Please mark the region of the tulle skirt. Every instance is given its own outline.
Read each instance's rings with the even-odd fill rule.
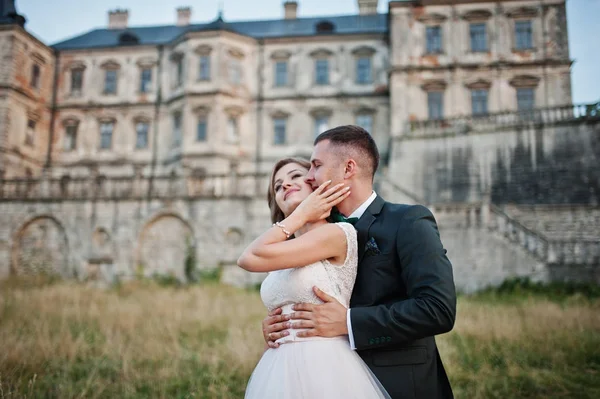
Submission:
[[[249,380],[246,391],[245,399],[352,399],[389,398],[383,387],[355,351],[351,349],[347,338],[338,338],[316,339],[282,344],[279,348],[267,350],[260,360]]]

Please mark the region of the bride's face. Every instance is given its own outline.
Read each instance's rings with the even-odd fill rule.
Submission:
[[[307,169],[300,165],[295,163],[289,163],[280,168],[275,175],[273,189],[275,193],[275,201],[286,217],[293,212],[300,203],[312,193],[312,187],[305,182],[304,178],[308,171]]]

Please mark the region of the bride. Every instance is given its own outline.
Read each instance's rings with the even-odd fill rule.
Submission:
[[[331,208],[348,197],[351,189],[340,184],[330,188],[328,181],[314,191],[303,179],[310,168],[310,163],[302,159],[286,158],[276,163],[271,176],[268,197],[272,220],[275,224],[248,246],[237,262],[239,266],[251,272],[269,272],[261,287],[261,298],[269,311],[279,307],[283,307],[283,314],[290,314],[294,303],[322,303],[312,291],[315,285],[348,307],[357,272],[358,254],[357,236],[354,227],[348,223],[328,223],[326,219],[330,214]],[[351,349],[347,337],[324,338],[320,337],[302,338],[295,335],[302,330],[287,322],[290,333],[277,341],[280,345],[278,349],[267,348],[249,380],[245,395],[246,399],[257,399],[284,398],[288,399],[349,398],[390,398],[382,386],[356,352]]]

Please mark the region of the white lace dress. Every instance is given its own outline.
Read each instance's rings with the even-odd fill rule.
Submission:
[[[320,337],[303,338],[295,336],[298,330],[290,330],[290,335],[279,340],[282,345],[276,349],[267,349],[255,369],[248,383],[245,399],[308,399],[389,398],[382,386],[355,351],[351,349],[347,337],[324,338]],[[348,307],[357,272],[358,250],[356,231],[352,225],[347,223],[335,223],[345,232],[347,243],[346,259],[343,265],[334,265],[325,260],[298,268],[281,270],[269,273],[261,287],[261,296],[264,303],[269,310],[282,306],[284,314],[292,313],[292,304],[301,302],[318,304],[322,302],[312,292],[313,285],[318,287]]]

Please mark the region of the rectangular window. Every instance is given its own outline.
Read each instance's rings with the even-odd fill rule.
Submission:
[[[148,147],[149,128],[149,124],[145,122],[136,122],[136,149],[144,149]]]
[[[141,70],[140,81],[140,92],[142,93],[146,93],[150,91],[151,90],[152,76],[152,69],[150,68],[145,68]]]
[[[104,93],[107,94],[116,94],[117,92],[117,70],[106,70],[105,72],[105,76]]]
[[[533,48],[532,25],[532,20],[526,20],[524,21],[515,21],[515,43],[516,49],[529,49]]]
[[[210,80],[210,56],[208,55],[202,55],[201,57],[200,55],[199,66],[199,80],[203,80],[206,81]]]
[[[485,52],[488,50],[487,45],[487,32],[485,23],[471,23],[470,26],[470,32],[471,52]]]
[[[282,145],[286,144],[286,124],[287,120],[284,118],[277,118],[273,120],[274,126],[274,145]]]
[[[242,78],[241,62],[237,59],[232,59],[229,64],[229,73],[230,83],[237,85],[241,84]]]
[[[316,59],[315,62],[315,80],[316,84],[321,85],[329,85],[329,59]]]
[[[372,79],[371,64],[371,57],[361,57],[356,60],[356,83],[361,84],[366,84],[371,83]]]
[[[175,148],[180,146],[182,141],[182,114],[180,113],[176,113],[174,114],[173,115],[173,129],[172,144]]]
[[[36,123],[37,122],[29,118],[27,125],[27,129],[25,139],[25,144],[32,147],[34,146]]]
[[[315,137],[316,137],[323,132],[327,130],[328,130],[329,118],[330,117],[324,116],[320,116],[315,118],[314,131]]]
[[[228,118],[227,129],[227,141],[230,143],[237,143],[239,142],[239,138],[238,121],[236,117],[231,116]]]
[[[39,65],[35,64],[32,66],[31,75],[31,81],[30,83],[32,88],[38,89],[40,84],[40,77],[41,71]]]
[[[100,149],[108,149],[112,148],[112,139],[114,127],[114,122],[103,122],[100,126]]]
[[[74,123],[66,126],[65,132],[64,145],[64,150],[67,151],[71,151],[76,149],[77,141],[77,136],[78,124]]]
[[[426,51],[431,54],[438,53],[442,53],[442,41],[441,26],[427,26],[426,29]]]
[[[531,110],[535,108],[535,93],[533,88],[517,88],[517,100],[518,110],[522,111],[525,110]]]
[[[81,93],[83,82],[83,70],[81,69],[74,69],[72,70],[71,71],[71,94],[74,95],[80,95]]]
[[[207,141],[207,120],[206,116],[202,116],[198,118],[196,140],[200,142],[204,142]]]
[[[439,91],[432,91],[427,93],[428,109],[428,115],[429,119],[434,120],[438,120],[443,119],[443,92]]]
[[[176,61],[176,66],[175,64],[176,70],[176,87],[180,87],[183,85],[184,81],[184,62],[183,58],[181,58]]]
[[[373,124],[373,115],[369,114],[360,114],[356,116],[356,125],[360,126],[361,127],[369,133],[372,134]]]
[[[275,86],[279,87],[286,86],[287,86],[288,82],[288,65],[287,61],[279,61],[275,63]]]
[[[484,115],[488,113],[488,90],[484,89],[476,89],[471,91],[472,107],[472,115]]]

